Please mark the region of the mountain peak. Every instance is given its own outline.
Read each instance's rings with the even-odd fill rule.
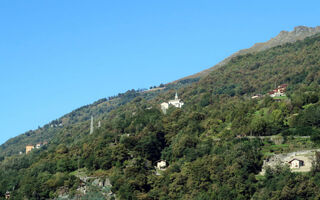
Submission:
[[[286,31],[282,31],[275,37],[268,41],[262,44],[270,44],[272,45],[272,47],[286,43],[290,43],[294,42],[298,40],[301,40],[307,37],[311,36],[315,34],[320,33],[320,26],[314,27],[300,26],[296,26],[293,31],[290,32]]]
[[[293,33],[298,34],[308,32],[310,33],[315,32],[319,32],[320,30],[320,26],[314,27],[301,26],[297,26],[297,28],[296,26],[292,32]]]

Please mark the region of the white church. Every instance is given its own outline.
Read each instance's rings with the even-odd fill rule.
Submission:
[[[178,95],[176,91],[175,98],[174,100],[170,100],[168,103],[166,102],[161,103],[161,108],[164,113],[166,113],[166,111],[169,107],[171,105],[175,107],[180,108],[184,105],[184,101],[183,103],[178,97]]]

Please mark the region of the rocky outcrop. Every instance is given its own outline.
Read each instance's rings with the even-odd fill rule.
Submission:
[[[238,55],[242,55],[248,53],[258,52],[261,51],[280,45],[287,43],[292,43],[297,41],[298,40],[302,40],[315,34],[320,33],[320,26],[314,27],[316,28],[311,27],[301,26],[296,26],[293,31],[290,32],[286,31],[281,31],[276,37],[272,38],[268,41],[263,43],[258,43],[254,44],[251,48],[242,50],[241,50],[235,54]]]

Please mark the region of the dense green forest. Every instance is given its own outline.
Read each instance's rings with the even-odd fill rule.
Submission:
[[[100,119],[102,126],[95,129],[93,134],[89,134],[89,117],[92,113],[93,104],[79,110],[87,109],[87,116],[80,120],[75,117],[79,111],[69,114],[68,120],[74,123],[66,123],[51,137],[49,144],[26,155],[11,154],[2,158],[0,165],[0,198],[4,199],[5,191],[11,191],[11,199],[40,199],[57,198],[60,193],[69,194],[68,198],[76,197],[83,182],[79,177],[79,173],[92,177],[109,178],[112,185],[111,190],[114,195],[109,198],[128,199],[293,199],[320,199],[320,155],[317,155],[311,171],[306,173],[291,173],[288,167],[281,166],[267,169],[263,177],[259,176],[263,162],[271,153],[289,152],[294,149],[305,148],[320,148],[320,34],[295,43],[278,46],[268,50],[236,57],[223,67],[217,69],[199,80],[189,80],[184,86],[171,87],[151,95],[132,95],[128,100],[105,112],[101,111]],[[269,136],[278,135],[285,138],[285,142],[294,144],[275,149],[267,149],[268,144],[275,146],[272,142],[257,138],[249,138],[245,136]],[[165,115],[161,112],[159,104],[174,97],[175,89],[185,104],[181,109],[171,106]],[[272,98],[266,93],[281,84],[288,84],[285,98]],[[96,188],[89,188],[89,193],[82,195],[82,199],[100,199],[104,199]],[[162,159],[168,163],[167,169],[156,175],[155,163]],[[309,140],[300,146],[293,136],[310,136]],[[261,94],[261,98],[251,99],[255,94]],[[107,107],[96,108],[96,112]],[[108,102],[103,100],[95,105]]]

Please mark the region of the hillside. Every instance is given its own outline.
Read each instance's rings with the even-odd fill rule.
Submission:
[[[75,124],[84,123],[89,127],[89,120],[93,115],[95,122],[99,121],[104,118],[106,114],[122,105],[124,105],[131,101],[137,97],[141,97],[147,99],[151,99],[158,95],[158,94],[166,92],[170,90],[175,90],[188,85],[199,80],[195,78],[193,79],[187,79],[179,81],[175,83],[167,84],[161,87],[159,86],[149,90],[145,89],[140,89],[136,90],[132,89],[124,93],[120,93],[117,95],[106,98],[101,99],[89,105],[85,105],[57,119],[50,122],[42,127],[35,130],[30,130],[22,134],[10,139],[0,146],[0,162],[6,156],[10,156],[15,154],[19,154],[19,152],[25,152],[26,145],[34,145],[38,143],[48,142],[57,134],[67,128]],[[89,132],[89,128],[87,129]]]
[[[0,158],[5,156],[9,156],[14,154],[18,154],[20,151],[24,153],[25,151],[25,146],[29,144],[35,144],[51,140],[55,135],[62,131],[67,127],[71,126],[78,123],[84,123],[88,122],[91,116],[94,116],[95,120],[100,120],[107,113],[116,108],[129,102],[136,97],[141,95],[141,91],[130,90],[125,93],[119,94],[117,96],[101,99],[89,105],[84,106],[73,111],[63,116],[58,119],[54,120],[47,124],[35,130],[30,130],[23,134],[13,138],[9,140],[5,143],[0,146]],[[154,94],[149,94],[147,95],[151,96]]]
[[[259,176],[264,161],[276,153],[290,152],[295,150],[320,148],[320,35],[315,35],[306,39],[233,57],[224,65],[218,68],[199,80],[190,79],[174,86],[166,85],[166,89],[154,93],[146,92],[131,96],[125,103],[119,103],[107,112],[101,111],[108,108],[102,106],[110,101],[105,101],[82,108],[61,118],[62,123],[67,123],[51,136],[49,144],[26,155],[17,155],[7,156],[0,164],[0,200],[10,190],[12,199],[60,199],[64,197],[70,199],[186,199],[316,199],[320,197],[320,155],[317,156],[311,171],[306,173],[292,173],[288,167],[269,168],[263,177]],[[161,112],[159,104],[174,97],[175,89],[185,104],[181,109],[170,107],[165,115]],[[94,134],[89,134],[89,117],[93,114],[98,115],[100,109],[101,128],[95,128]],[[285,94],[282,98],[272,98],[267,93],[281,84],[288,84]],[[283,141],[276,143],[269,139],[251,138],[247,136],[272,136],[282,137]],[[164,170],[156,170],[155,166],[159,160],[166,161],[167,165]],[[253,99],[250,97],[260,93],[260,98]],[[306,138],[301,138],[296,136],[311,136]]]
[[[270,39],[269,41],[255,44],[251,47],[247,49],[242,49],[228,57],[214,66],[210,68],[190,76],[181,79],[185,79],[201,77],[205,76],[215,69],[225,65],[233,58],[237,56],[244,55],[249,53],[253,53],[258,52],[269,49],[276,46],[283,45],[283,44],[297,42],[295,41],[306,39],[304,38],[309,37],[318,33],[320,33],[320,26],[314,27],[299,26],[295,27],[293,31],[287,32],[289,31],[282,31],[275,37]]]

